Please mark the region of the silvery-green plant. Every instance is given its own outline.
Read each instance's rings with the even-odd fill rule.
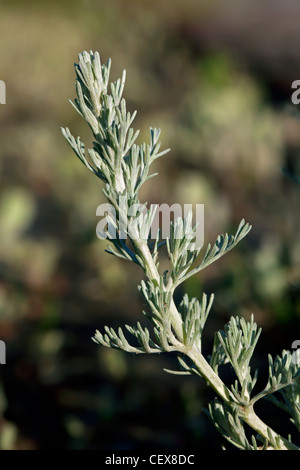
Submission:
[[[121,221],[124,215],[119,204],[120,196],[127,197],[128,206],[136,204],[143,209],[129,219],[125,234],[118,229],[108,214],[105,237],[110,241],[109,253],[139,265],[144,272],[145,278],[139,287],[148,307],[147,312],[143,312],[152,324],[152,331],[138,323],[134,326],[125,325],[127,338],[122,328],[115,330],[106,325],[102,333],[97,330],[93,339],[98,344],[138,354],[154,354],[173,351],[177,354],[180,371],[166,371],[175,374],[195,374],[203,378],[216,394],[216,400],[209,405],[209,413],[215,426],[229,442],[240,449],[249,450],[265,449],[296,450],[297,446],[291,442],[290,437],[284,438],[262,421],[253,408],[258,400],[270,397],[274,403],[287,412],[295,426],[300,432],[300,351],[284,351],[274,359],[269,355],[269,374],[265,388],[258,393],[253,393],[258,373],[251,370],[250,362],[261,332],[251,315],[250,321],[233,316],[223,330],[216,333],[210,357],[204,357],[202,350],[202,340],[205,323],[212,307],[214,297],[203,294],[200,300],[184,295],[178,306],[174,301],[174,291],[183,282],[216,261],[236,246],[250,232],[251,226],[242,220],[234,235],[219,235],[213,245],[209,244],[201,255],[202,250],[191,243],[195,237],[196,229],[190,216],[184,218],[180,217],[171,223],[169,236],[163,243],[159,230],[154,240],[149,236],[154,212],[139,200],[141,186],[151,177],[150,168],[154,161],[169,151],[160,149],[160,129],[150,128],[150,143],[136,144],[139,132],[131,127],[136,114],[127,110],[126,101],[122,96],[126,77],[125,70],[119,80],[109,84],[111,61],[101,64],[99,52],[85,51],[79,54],[79,62],[75,64],[77,97],[72,104],[90,127],[94,140],[91,148],[86,148],[80,137],[74,138],[68,128],[62,129],[62,133],[78,157],[90,171],[103,181],[105,197]],[[231,386],[225,385],[219,374],[219,367],[230,362],[237,378]],[[160,272],[158,259],[160,248],[165,242],[171,266],[168,271]],[[245,431],[245,422],[252,430],[252,435]],[[129,341],[128,334],[132,335],[133,340]]]

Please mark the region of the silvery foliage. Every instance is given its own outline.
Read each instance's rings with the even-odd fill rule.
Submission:
[[[215,426],[230,443],[241,449],[298,449],[289,438],[282,437],[265,424],[255,413],[253,406],[258,400],[267,397],[289,414],[294,425],[300,430],[300,377],[299,373],[300,355],[286,351],[274,359],[269,355],[269,375],[265,388],[259,393],[253,394],[258,372],[252,372],[250,362],[261,331],[251,316],[250,322],[236,316],[231,318],[224,330],[216,333],[211,356],[206,359],[202,353],[202,338],[206,320],[211,310],[214,297],[203,294],[201,300],[190,298],[186,293],[177,307],[172,297],[177,286],[227,253],[249,233],[251,226],[242,220],[234,235],[219,235],[213,245],[208,245],[203,255],[190,244],[196,229],[192,224],[192,217],[178,218],[171,224],[169,237],[164,243],[160,238],[159,231],[155,240],[150,240],[150,231],[153,214],[145,203],[140,203],[139,192],[143,184],[155,175],[150,173],[150,168],[154,161],[169,151],[161,150],[160,129],[150,128],[149,143],[136,144],[139,132],[133,129],[132,124],[136,114],[127,110],[126,100],[122,97],[126,75],[125,70],[121,78],[109,84],[111,60],[102,65],[99,52],[85,51],[79,54],[79,62],[75,64],[77,97],[72,104],[90,127],[94,140],[91,148],[86,148],[80,137],[74,138],[68,128],[62,129],[62,133],[78,157],[88,169],[104,182],[103,191],[108,201],[115,209],[120,221],[122,216],[119,204],[119,195],[126,195],[129,204],[141,204],[144,210],[131,217],[131,228],[123,238],[118,230],[116,238],[111,236],[108,222],[107,237],[110,242],[109,253],[137,264],[143,269],[146,279],[141,281],[139,289],[147,305],[147,311],[143,312],[152,326],[152,331],[139,323],[135,326],[125,325],[125,332],[121,327],[117,330],[106,326],[102,333],[97,330],[92,340],[104,346],[138,354],[145,353],[149,354],[173,351],[177,353],[180,370],[167,372],[177,374],[193,374],[203,377],[207,383],[216,392],[217,398],[209,406],[209,414]],[[236,375],[236,381],[228,387],[219,376],[220,370],[226,362],[230,364]],[[161,274],[159,270],[159,249],[165,243],[170,261],[170,269]],[[255,431],[252,435],[245,431],[245,422]]]

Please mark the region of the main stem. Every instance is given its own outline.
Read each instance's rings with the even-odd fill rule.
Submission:
[[[136,253],[143,261],[143,265],[142,267],[146,275],[149,280],[155,280],[159,285],[160,281],[160,276],[149,249],[148,244],[144,241],[133,239],[132,242],[136,251]],[[183,335],[182,324],[182,319],[175,305],[173,298],[172,299],[170,307],[171,320],[172,326],[179,340],[182,340]]]
[[[268,433],[268,429],[274,437],[279,437],[281,441],[279,450],[299,450],[299,448],[295,445],[275,432],[262,421],[256,414],[253,408],[253,405],[249,405],[245,410],[245,414],[242,418],[250,427],[256,431],[263,437],[267,440],[269,440]]]

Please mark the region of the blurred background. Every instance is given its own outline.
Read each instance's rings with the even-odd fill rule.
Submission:
[[[90,140],[87,127],[67,101],[75,97],[74,63],[82,50],[99,50],[103,63],[112,58],[112,79],[116,79],[125,67],[127,71],[126,99],[130,110],[138,109],[135,126],[141,130],[139,141],[148,140],[149,126],[161,127],[163,148],[171,147],[171,152],[154,166],[159,175],[143,188],[142,197],[150,203],[205,203],[205,243],[214,242],[219,233],[234,233],[242,217],[253,225],[252,231],[232,252],[186,283],[178,294],[178,300],[185,290],[192,296],[215,293],[215,303],[207,324],[204,348],[209,353],[215,330],[223,328],[231,315],[255,316],[256,322],[263,328],[253,365],[260,368],[259,386],[263,387],[267,378],[267,353],[278,354],[300,338],[300,245],[299,208],[300,188],[296,180],[300,172],[300,125],[297,106],[291,103],[291,83],[300,77],[300,4],[295,0],[196,1],[190,0],[120,0],[0,1],[0,79],[6,82],[6,105],[0,105],[0,338],[6,343],[6,365],[0,365],[0,449],[141,449],[184,450],[221,449],[222,440],[202,410],[213,396],[199,378],[167,375],[162,368],[177,368],[176,358],[171,355],[137,357],[100,347],[91,341],[96,328],[102,330],[105,324],[115,327],[140,320],[144,302],[136,289],[143,275],[136,267],[105,253],[106,243],[96,237],[96,208],[103,201],[102,184],[76,158],[61,135],[60,126],[69,127],[73,134]],[[257,407],[261,417],[285,435],[293,430],[286,417],[267,403]]]

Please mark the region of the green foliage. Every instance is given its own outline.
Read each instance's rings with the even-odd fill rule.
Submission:
[[[156,353],[173,351],[177,353],[181,371],[167,371],[176,374],[195,374],[204,378],[207,383],[219,396],[208,408],[214,424],[226,439],[238,448],[248,450],[258,450],[257,438],[263,442],[263,448],[284,449],[297,449],[295,445],[268,427],[255,413],[253,407],[255,402],[279,391],[280,399],[274,398],[275,402],[291,415],[293,423],[299,428],[300,415],[299,358],[286,351],[274,359],[269,356],[269,380],[264,390],[251,398],[258,373],[252,374],[250,364],[261,330],[257,328],[253,315],[249,321],[233,316],[222,331],[216,333],[211,358],[205,358],[202,352],[202,342],[205,323],[212,307],[213,296],[208,300],[204,292],[201,301],[185,295],[177,308],[174,301],[174,291],[178,285],[219,259],[233,248],[248,234],[251,226],[242,219],[235,235],[220,235],[213,246],[209,244],[201,261],[193,268],[201,250],[192,243],[195,237],[195,229],[192,225],[191,216],[185,218],[179,217],[172,224],[166,243],[170,261],[170,269],[160,274],[158,259],[162,242],[159,232],[154,243],[150,238],[150,229],[154,214],[151,208],[139,201],[140,187],[155,174],[149,174],[151,164],[169,150],[160,151],[160,130],[150,128],[150,144],[135,144],[139,133],[131,127],[136,114],[127,111],[126,102],[122,97],[126,74],[109,86],[110,60],[105,66],[101,64],[100,55],[91,51],[79,54],[79,62],[75,65],[77,97],[72,105],[90,126],[94,140],[91,148],[86,149],[80,137],[74,138],[68,128],[62,130],[64,136],[78,157],[87,168],[105,183],[104,194],[108,201],[114,208],[121,221],[123,216],[120,196],[127,197],[127,204],[140,204],[142,208],[137,216],[129,216],[129,224],[124,233],[115,226],[115,238],[110,231],[113,222],[109,219],[106,234],[112,246],[108,249],[110,253],[138,264],[146,275],[139,288],[149,309],[145,314],[152,326],[152,331],[138,323],[136,327],[125,325],[133,341],[131,345],[121,328],[116,331],[106,325],[103,334],[97,330],[93,340],[101,345],[135,353]],[[227,362],[231,364],[237,379],[229,388],[218,375],[220,367]],[[259,436],[246,436],[245,423]]]
[[[252,314],[250,322],[246,322],[243,318],[235,317],[237,318],[232,317],[225,328],[225,332],[222,331],[218,332],[218,338],[225,355],[235,371],[241,390],[240,394],[238,391],[238,386],[237,381],[232,388],[232,392],[239,401],[244,400],[246,404],[253,389],[256,382],[256,373],[252,379],[249,364],[259,337],[261,332],[260,328],[257,332],[257,327]]]

